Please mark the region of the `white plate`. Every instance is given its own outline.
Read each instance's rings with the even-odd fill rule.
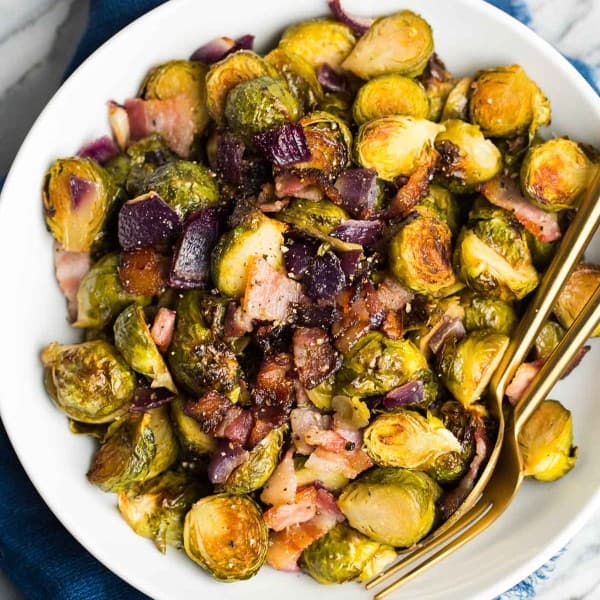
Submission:
[[[288,600],[303,600],[313,596],[349,600],[369,597],[362,587],[355,585],[320,587],[306,576],[281,573],[265,568],[250,581],[226,585],[216,583],[180,552],[169,550],[166,557],[158,553],[151,542],[135,535],[117,513],[114,495],[103,494],[84,478],[95,443],[69,433],[66,420],[46,397],[38,355],[41,348],[52,340],[69,341],[77,338],[65,319],[65,305],[53,278],[51,239],[43,224],[40,191],[43,175],[53,158],[70,155],[83,143],[107,131],[105,100],[132,97],[149,66],[176,57],[186,57],[199,45],[218,35],[257,34],[258,50],[266,50],[288,23],[327,13],[325,0],[305,0],[288,4],[279,0],[221,0],[217,3],[176,0],[159,7],[122,31],[89,58],[55,95],[36,122],[18,154],[5,185],[0,206],[0,310],[4,342],[0,350],[1,416],[19,457],[33,483],[56,516],[89,551],[121,577],[154,598],[176,600],[218,597],[224,600],[284,597]],[[482,536],[397,594],[397,598],[425,599],[489,599],[510,587],[550,557],[577,531],[600,503],[600,413],[596,399],[600,349],[597,345],[581,365],[553,394],[573,409],[576,439],[581,451],[577,466],[567,477],[549,486],[527,482],[509,511]],[[552,131],[600,145],[600,99],[564,59],[524,26],[480,0],[379,0],[375,2],[344,0],[349,11],[384,14],[406,7],[420,12],[434,27],[436,48],[454,74],[467,74],[478,68],[520,62],[550,97],[554,114]],[[600,260],[599,239],[587,257]]]

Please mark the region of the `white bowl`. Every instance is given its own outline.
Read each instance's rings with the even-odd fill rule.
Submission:
[[[288,23],[328,13],[325,0],[285,3],[278,0],[221,0],[217,4],[188,0],[177,0],[164,4],[123,30],[88,59],[55,94],[33,127],[14,162],[3,191],[0,207],[0,306],[4,342],[0,350],[1,381],[0,406],[3,421],[22,464],[46,503],[74,536],[107,567],[153,598],[178,600],[215,597],[233,599],[284,597],[288,600],[304,600],[310,596],[349,600],[370,597],[360,585],[321,587],[305,575],[280,573],[266,567],[250,581],[226,585],[214,582],[181,552],[171,550],[163,557],[148,540],[136,536],[118,514],[114,495],[102,493],[85,479],[94,445],[91,440],[69,434],[65,417],[50,403],[43,388],[39,352],[48,342],[76,340],[76,334],[65,321],[65,305],[54,280],[50,235],[46,232],[42,216],[40,189],[43,175],[53,158],[71,155],[82,143],[107,132],[106,100],[132,97],[148,67],[168,59],[188,56],[199,45],[218,35],[256,34],[258,51],[267,50]],[[577,466],[567,477],[549,486],[527,482],[508,512],[485,533],[437,567],[398,592],[397,598],[426,599],[489,599],[512,586],[560,549],[600,504],[600,413],[596,403],[599,349],[597,344],[578,369],[552,393],[573,410],[576,441],[581,450]],[[599,145],[600,99],[564,58],[524,26],[481,0],[379,0],[375,2],[344,0],[349,11],[384,14],[408,7],[420,12],[433,25],[437,51],[456,75],[466,74],[483,67],[520,63],[550,97],[553,109],[552,132]],[[587,258],[600,260],[599,239]]]

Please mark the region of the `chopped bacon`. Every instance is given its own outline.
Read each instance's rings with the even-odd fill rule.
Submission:
[[[202,428],[205,433],[213,434],[227,414],[232,405],[231,401],[227,398],[215,391],[209,391],[197,400],[191,401],[187,401],[184,406],[185,413],[199,422]]]
[[[234,302],[230,302],[227,307],[224,328],[224,337],[240,337],[253,330],[253,320],[243,311],[242,307]]]
[[[69,317],[72,322],[77,318],[77,301],[76,297],[81,281],[90,268],[91,264],[91,259],[89,253],[85,252],[72,252],[63,250],[55,243],[54,250],[55,275],[60,288],[67,301],[68,311]]]
[[[340,368],[341,360],[329,341],[329,337],[326,331],[319,327],[306,328],[301,326],[294,332],[292,344],[295,367],[300,381],[307,389],[312,389],[321,383]]]
[[[520,399],[527,388],[544,363],[546,359],[538,359],[537,361],[522,363],[517,369],[510,384],[507,387],[505,393],[511,405],[515,406]]]
[[[487,199],[491,203],[513,213],[514,217],[533,235],[543,242],[549,242],[559,239],[561,235],[557,214],[544,211],[527,200],[522,193],[518,181],[505,175],[500,175],[480,186],[480,191]]]
[[[305,464],[306,467],[317,472],[327,472],[340,473],[348,478],[353,479],[359,475],[359,474],[374,465],[368,455],[359,448],[355,448],[352,450],[332,451],[328,450],[323,447],[318,447],[309,457]]]
[[[275,200],[270,202],[266,202],[259,205],[260,210],[265,213],[273,213],[280,212],[284,208],[290,204],[290,198],[282,198],[284,199]]]
[[[305,434],[310,430],[315,427],[322,430],[328,429],[331,425],[331,417],[322,413],[314,407],[303,407],[292,410],[290,416],[290,420],[292,432],[292,440],[298,453],[306,455],[310,454],[314,448],[305,442]]]
[[[244,409],[241,407],[230,403],[225,413],[218,426],[216,426],[212,432],[213,435],[218,438],[223,438],[228,437],[225,433],[226,428],[230,426],[230,424],[236,420],[240,415],[244,413]]]
[[[386,275],[381,283],[377,286],[376,295],[384,310],[391,310],[396,311],[401,310],[414,298],[414,294],[408,291],[399,283],[393,278],[388,275]]]
[[[154,132],[161,134],[171,149],[181,157],[188,157],[195,134],[194,103],[188,94],[180,94],[173,97],[161,100],[144,100],[136,98],[126,100],[124,106],[128,116],[131,139],[135,141],[144,138]]]
[[[350,449],[354,449],[355,446],[338,433],[330,429],[322,429],[317,426],[312,426],[304,435],[304,440],[308,445],[321,447],[332,452],[342,452]]]
[[[341,436],[348,442],[354,445],[355,448],[361,448],[363,441],[363,433],[362,429],[355,427],[351,423],[344,419],[337,413],[335,413],[333,419],[334,423],[333,430]]]
[[[109,122],[113,136],[117,142],[119,147],[123,152],[129,144],[130,138],[130,130],[128,114],[124,107],[113,101],[109,101],[108,104],[109,118]]]
[[[294,197],[317,201],[323,199],[323,193],[320,188],[312,183],[307,183],[305,179],[299,176],[287,172],[283,172],[275,176],[275,195],[280,198]]]
[[[244,410],[224,428],[224,436],[231,441],[244,446],[247,442],[253,425],[253,418],[251,412],[248,410]]]
[[[266,511],[263,515],[265,522],[269,528],[275,531],[279,531],[296,524],[305,522],[314,517],[317,510],[317,489],[313,486],[309,486],[299,489],[296,493],[292,503],[288,504],[281,504],[273,507]]]
[[[176,312],[161,306],[155,316],[151,330],[151,335],[155,343],[161,352],[166,352],[172,340],[175,324],[176,316]]]
[[[269,479],[264,486],[260,497],[262,502],[273,505],[289,504],[293,502],[296,494],[297,486],[297,481],[293,458],[294,452],[294,448],[289,448],[282,459],[277,466]]]

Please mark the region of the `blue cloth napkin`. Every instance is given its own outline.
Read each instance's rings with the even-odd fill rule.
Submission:
[[[0,423],[0,569],[7,574],[27,600],[142,600],[148,597],[129,586],[94,559],[63,527],[46,506],[34,488],[20,465],[3,428]],[[67,76],[93,51],[120,29],[144,13],[162,3],[162,0],[91,0],[88,28],[67,71]],[[502,600],[512,600],[535,597],[535,583],[547,578],[553,567],[554,560],[502,596]],[[487,0],[527,24],[532,20],[526,4],[519,0]],[[590,68],[579,61],[571,60],[578,70],[598,89]]]

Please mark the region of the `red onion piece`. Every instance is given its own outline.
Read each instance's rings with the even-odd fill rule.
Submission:
[[[313,299],[332,298],[346,286],[346,277],[341,265],[340,260],[337,255],[332,252],[328,252],[321,256],[316,256],[311,263],[303,279],[307,294]]]
[[[267,159],[277,166],[281,167],[308,160],[311,156],[303,129],[301,125],[287,123],[280,127],[274,128],[260,133],[254,136],[253,140],[256,145],[262,152]]]
[[[255,35],[247,34],[240,37],[235,40],[236,44],[236,50],[240,49],[245,50],[252,50],[255,38]]]
[[[341,5],[341,0],[328,0],[329,7],[335,18],[337,20],[349,26],[353,31],[359,35],[363,35],[370,27],[373,23],[375,19],[367,17],[361,17],[349,14],[350,13],[345,12]]]
[[[202,62],[208,65],[215,63],[224,58],[228,55],[238,50],[251,50],[253,46],[254,36],[247,34],[235,40],[225,36],[213,39],[193,52],[189,60],[196,61]]]
[[[294,242],[289,246],[288,250],[285,254],[285,264],[288,275],[292,278],[298,280],[302,279],[309,267],[316,250],[315,245],[305,242]]]
[[[186,221],[183,234],[175,250],[169,277],[169,285],[175,288],[184,289],[204,287],[210,282],[210,257],[212,249],[218,238],[220,230],[220,212],[213,208],[205,208],[197,211]]]
[[[73,209],[76,210],[80,207],[94,201],[98,191],[96,183],[88,180],[82,179],[72,174],[69,179],[69,190]]]
[[[452,337],[459,340],[465,337],[466,331],[461,319],[457,317],[446,322],[438,328],[429,341],[429,348],[435,355],[439,352],[447,340]]]
[[[348,78],[334,70],[331,66],[324,62],[317,70],[317,76],[318,80],[326,91],[336,93],[340,93],[346,95],[351,95],[351,87]]]
[[[159,407],[172,401],[176,396],[173,392],[165,388],[158,388],[154,389],[146,388],[137,388],[134,393],[132,403],[129,408],[129,412],[141,412]]]
[[[249,453],[240,446],[224,440],[220,445],[219,448],[211,458],[208,468],[208,476],[210,481],[214,484],[223,484],[237,467],[248,460]]]
[[[376,220],[371,221],[363,220],[355,220],[349,219],[333,230],[330,235],[343,241],[360,244],[364,246],[368,246],[376,242],[381,236],[383,232],[383,222]]]
[[[128,201],[121,207],[118,217],[118,237],[121,247],[127,251],[138,248],[147,247],[174,239],[180,233],[182,225],[181,220],[175,211],[154,192],[150,192]]]
[[[308,304],[302,303],[294,305],[291,310],[291,315],[294,323],[299,326],[308,327],[318,327],[329,328],[339,317],[339,313],[336,307],[330,304],[323,305],[319,304]]]
[[[385,409],[392,409],[403,405],[419,403],[424,399],[424,386],[422,380],[414,380],[407,383],[392,390],[385,395],[382,401],[382,403]]]
[[[83,158],[89,158],[102,165],[119,153],[119,149],[111,137],[105,135],[84,145],[78,150],[77,155]]]
[[[368,218],[375,210],[379,194],[379,189],[377,183],[377,173],[374,169],[358,168],[351,168],[343,172],[337,179],[335,186],[340,196],[342,206],[354,216],[361,218]]]
[[[351,250],[351,251],[340,253],[340,263],[346,277],[348,284],[355,277],[361,266],[363,254],[360,250]]]
[[[242,176],[242,162],[245,146],[242,140],[236,136],[227,132],[219,133],[217,141],[216,168],[218,173],[225,182],[233,184],[239,184]]]

